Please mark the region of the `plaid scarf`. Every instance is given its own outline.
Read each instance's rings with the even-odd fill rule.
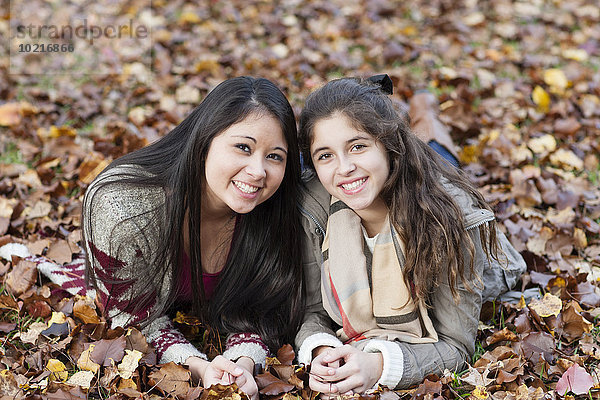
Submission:
[[[423,301],[416,304],[413,300],[410,288],[405,283],[403,273],[403,243],[387,217],[382,230],[378,235],[373,253],[369,249],[362,233],[360,217],[342,201],[332,197],[330,207],[326,234],[322,245],[323,257],[323,265],[321,285],[324,308],[336,323],[343,327],[336,333],[342,341],[349,342],[371,337],[384,337],[388,340],[398,340],[411,343],[426,343],[437,342],[438,338]]]

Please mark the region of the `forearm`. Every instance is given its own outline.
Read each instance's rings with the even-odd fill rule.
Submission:
[[[441,375],[445,369],[458,372],[463,370],[466,366],[467,355],[460,351],[455,346],[443,341],[439,341],[436,343],[414,344],[404,343],[398,343],[403,355],[403,364],[401,377],[395,389],[405,388],[422,383],[426,376],[433,374]]]

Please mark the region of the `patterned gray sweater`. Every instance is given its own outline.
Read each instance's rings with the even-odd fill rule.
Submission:
[[[84,198],[83,207],[84,218],[83,239],[87,258],[93,270],[98,286],[98,297],[104,308],[104,314],[111,322],[111,327],[132,325],[141,322],[156,311],[164,308],[173,281],[172,272],[167,270],[167,279],[160,285],[149,285],[147,277],[140,275],[148,272],[143,263],[151,263],[156,259],[157,242],[151,238],[158,238],[161,224],[166,223],[162,210],[165,199],[163,188],[139,188],[121,183],[120,177],[125,174],[140,174],[139,166],[119,166],[107,172],[101,173],[89,187]],[[183,363],[190,355],[206,359],[206,355],[194,347],[175,327],[167,315],[161,315],[145,326],[142,333],[155,348],[160,363],[172,362]],[[229,335],[224,356],[233,360],[247,355],[256,363],[264,366],[268,350],[258,335],[250,333],[235,333]],[[151,307],[134,312],[133,305],[144,296],[152,297]],[[100,181],[109,183],[101,186]]]

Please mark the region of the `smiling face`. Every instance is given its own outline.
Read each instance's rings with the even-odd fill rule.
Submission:
[[[387,213],[387,208],[380,195],[389,174],[389,161],[387,153],[382,143],[378,141],[371,135],[354,127],[351,122],[344,114],[337,113],[326,119],[321,119],[313,127],[313,138],[310,149],[312,160],[319,178],[321,182],[329,193],[342,201],[355,211],[364,220],[379,219]]]
[[[213,139],[209,148],[205,163],[205,181],[206,195],[203,200],[203,211],[213,215],[228,214],[232,211],[243,214],[250,212],[258,205],[265,201],[273,195],[279,187],[284,177],[287,157],[287,145],[279,122],[271,115],[264,113],[252,113],[242,121],[232,125]]]

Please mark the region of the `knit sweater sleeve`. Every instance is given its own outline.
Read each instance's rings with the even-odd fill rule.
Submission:
[[[157,357],[160,363],[171,361],[181,363],[192,355],[206,359],[205,355],[196,349],[173,325],[168,316],[162,315],[148,322],[148,317],[163,309],[170,289],[168,275],[162,284],[155,284],[147,279],[148,271],[147,263],[151,263],[154,257],[153,251],[157,246],[151,239],[157,237],[159,218],[156,217],[156,211],[165,199],[162,191],[155,189],[133,189],[117,182],[109,175],[110,183],[99,188],[97,180],[89,187],[84,200],[84,213],[83,236],[86,253],[97,288],[97,300],[101,307],[104,315],[110,322],[112,328],[140,324],[144,326],[142,332],[157,351]],[[142,309],[136,305],[147,303]]]
[[[227,339],[226,344],[226,349],[223,356],[233,361],[235,361],[241,357],[248,357],[252,359],[256,365],[260,365],[264,368],[266,364],[266,358],[269,352],[268,348],[262,340],[260,336],[254,333],[237,333],[235,334],[230,334]]]

